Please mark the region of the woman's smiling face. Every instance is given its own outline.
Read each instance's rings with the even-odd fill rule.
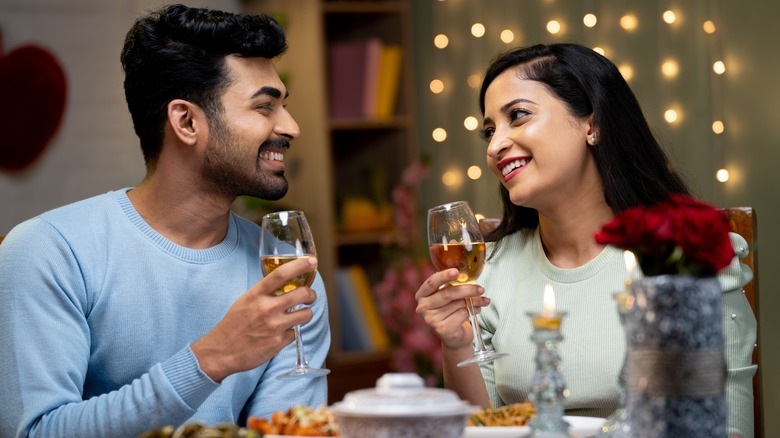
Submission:
[[[509,192],[511,201],[515,204],[540,210],[549,205],[553,205],[579,195],[584,188],[582,182],[595,177],[600,180],[592,155],[588,149],[587,140],[596,133],[592,128],[591,117],[580,118],[572,115],[565,103],[542,83],[522,78],[522,67],[513,67],[498,75],[488,87],[485,94],[485,116],[483,124],[483,136],[487,142],[487,162],[489,167]]]

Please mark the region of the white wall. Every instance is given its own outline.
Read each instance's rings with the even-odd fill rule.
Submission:
[[[65,113],[60,129],[40,159],[24,171],[12,173],[0,171],[0,235],[7,234],[14,225],[43,211],[96,194],[139,183],[144,175],[143,160],[124,98],[122,69],[119,60],[125,34],[138,14],[166,3],[158,0],[0,0],[0,24],[6,53],[22,45],[33,43],[50,49],[59,60],[65,71],[68,86]],[[239,10],[236,0],[191,0],[184,2],[191,6],[211,6],[226,10]]]

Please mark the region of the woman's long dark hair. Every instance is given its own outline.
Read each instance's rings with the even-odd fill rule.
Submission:
[[[486,90],[495,78],[508,69],[520,67],[518,74],[524,78],[542,83],[568,106],[570,112],[577,117],[593,116],[593,122],[598,134],[598,144],[591,149],[603,182],[606,201],[615,214],[633,206],[654,204],[674,193],[690,194],[686,184],[673,169],[669,157],[658,143],[651,131],[635,96],[614,64],[606,58],[590,49],[576,44],[540,45],[505,52],[494,59],[487,70],[481,88],[479,98],[480,108],[484,116]],[[497,241],[523,228],[537,228],[539,221],[536,209],[514,205],[510,200],[508,190],[502,185],[498,185],[504,213],[499,227],[486,237],[491,241]]]

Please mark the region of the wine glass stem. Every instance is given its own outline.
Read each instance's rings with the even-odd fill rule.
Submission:
[[[307,362],[304,355],[302,335],[301,334],[300,325],[296,324],[294,327],[295,340],[296,346],[296,368],[304,368],[308,366]]]
[[[488,351],[487,350],[484,344],[482,337],[478,319],[474,307],[474,305],[471,298],[466,298],[467,308],[470,317],[473,335],[474,340],[472,345],[475,355],[484,354]]]

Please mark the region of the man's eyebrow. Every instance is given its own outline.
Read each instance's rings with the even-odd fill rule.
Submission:
[[[282,97],[282,94],[280,90],[274,87],[267,86],[263,86],[258,90],[250,97],[253,99],[259,97],[263,95],[269,95],[274,98],[278,99]],[[284,95],[285,99],[289,96],[289,91]]]

